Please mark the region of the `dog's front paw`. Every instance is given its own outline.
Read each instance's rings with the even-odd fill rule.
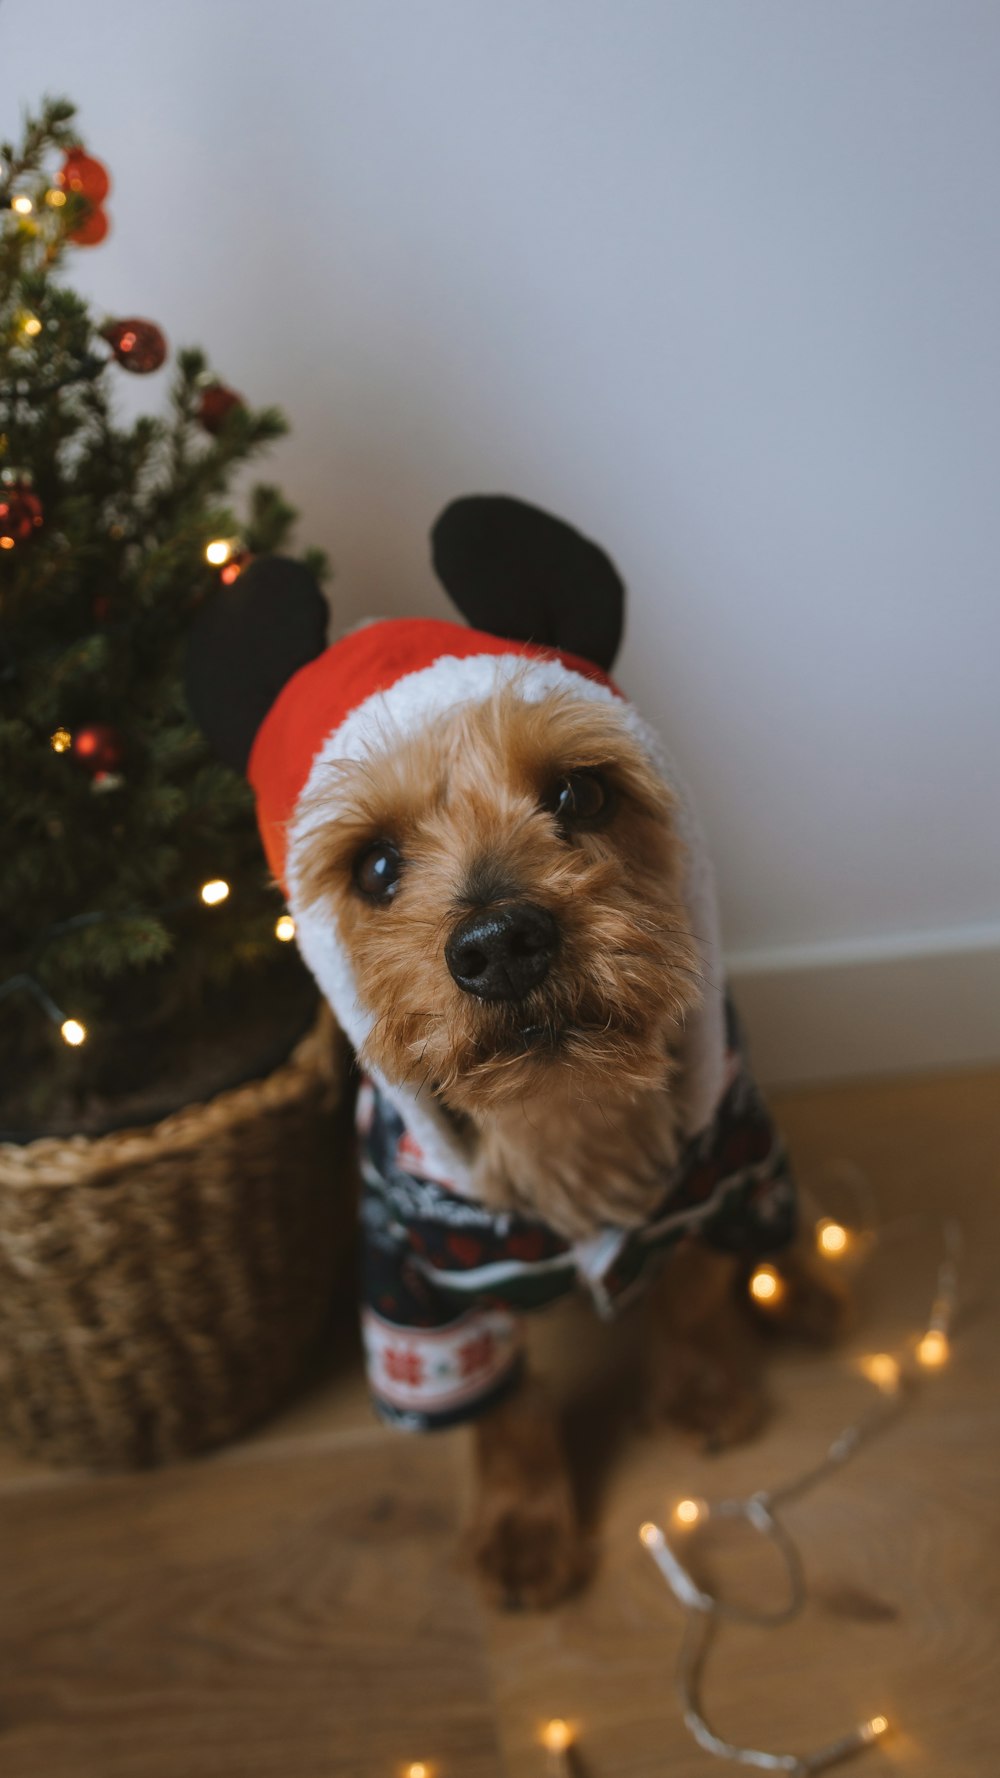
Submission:
[[[553,1606],[582,1586],[592,1566],[592,1555],[581,1529],[568,1486],[561,1478],[545,1483],[535,1495],[489,1490],[481,1496],[467,1535],[468,1547],[484,1588],[493,1603],[505,1609],[542,1609]]]
[[[708,1452],[716,1452],[747,1440],[757,1432],[767,1415],[767,1399],[758,1377],[723,1356],[694,1344],[676,1343],[661,1351],[648,1384],[646,1400],[647,1418],[654,1422],[666,1419],[697,1437]]]

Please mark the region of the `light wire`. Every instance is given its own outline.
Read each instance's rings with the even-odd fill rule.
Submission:
[[[686,1621],[676,1669],[676,1684],[685,1726],[704,1751],[736,1765],[808,1778],[858,1754],[881,1738],[890,1726],[886,1717],[879,1715],[861,1723],[840,1738],[806,1754],[781,1754],[731,1743],[711,1728],[702,1701],[706,1667],[720,1623],[728,1620],[770,1629],[789,1623],[800,1614],[808,1597],[800,1551],[777,1511],[841,1470],[863,1447],[896,1420],[913,1392],[913,1372],[902,1369],[890,1387],[879,1386],[880,1398],[869,1412],[840,1431],[817,1462],[780,1485],[745,1496],[702,1505],[697,1524],[720,1519],[742,1519],[773,1545],[782,1559],[789,1587],[785,1602],[771,1611],[730,1603],[697,1582],[668,1540],[662,1527],[649,1521],[640,1528],[640,1539],[684,1612]],[[927,1331],[947,1340],[956,1310],[962,1232],[957,1220],[948,1218],[942,1226],[943,1253],[938,1267]],[[868,1216],[868,1233],[874,1238],[873,1217]]]

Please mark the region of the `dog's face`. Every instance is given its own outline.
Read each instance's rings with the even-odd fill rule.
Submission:
[[[432,729],[364,761],[335,763],[313,794],[309,814],[316,828],[303,851],[299,879],[305,899],[335,914],[362,1001],[374,1020],[361,1057],[394,1083],[433,1087],[447,1108],[476,1120],[495,1108],[563,1085],[580,1095],[637,1093],[664,1081],[671,1038],[698,997],[697,954],[679,899],[681,848],[674,829],[672,797],[614,709],[558,692],[532,704],[519,695],[516,682],[485,703],[461,708]]]

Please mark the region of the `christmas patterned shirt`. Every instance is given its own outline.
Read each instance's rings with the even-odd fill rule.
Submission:
[[[698,1236],[720,1249],[753,1260],[779,1251],[796,1232],[796,1197],[786,1153],[750,1071],[732,1004],[726,1003],[726,1083],[711,1124],[685,1143],[650,1219],[636,1228],[605,1227],[588,1240],[571,1244],[543,1223],[513,1213],[497,1212],[452,1189],[423,1153],[395,1105],[369,1080],[362,1085],[357,1110],[363,1174],[363,1326],[369,1380],[375,1407],[384,1419],[405,1430],[432,1430],[470,1419],[496,1401],[517,1379],[523,1362],[518,1318],[583,1286],[601,1317],[611,1318],[639,1293],[666,1252],[684,1237]]]

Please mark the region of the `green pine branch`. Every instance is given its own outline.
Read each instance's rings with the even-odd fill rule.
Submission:
[[[128,423],[117,415],[122,371],[101,334],[106,323],[72,287],[73,230],[89,210],[84,198],[50,204],[61,156],[81,143],[72,104],[49,98],[26,120],[20,141],[0,148],[0,499],[40,500],[44,523],[0,552],[0,823],[6,859],[0,878],[0,1079],[36,1109],[45,1105],[47,1080],[85,1096],[114,1046],[197,1005],[214,986],[289,960],[273,933],[280,902],[261,857],[248,786],[208,756],[183,702],[182,669],[187,626],[218,581],[203,552],[212,537],[236,537],[251,555],[287,548],[297,514],[278,488],[261,483],[240,508],[232,496],[237,475],[287,430],[277,408],[236,405],[213,435],[198,418],[206,382],[217,380],[204,351],[186,347],[173,356],[165,405]],[[73,738],[90,729],[112,738],[114,758],[99,773],[51,740],[63,730]],[[44,996],[90,1026],[90,1041],[69,1054],[43,1007]],[[198,899],[199,884],[219,875],[233,886],[226,906],[208,910]],[[31,196],[34,211],[23,217],[8,206],[18,192]],[[39,990],[3,993],[3,985],[27,974]],[[325,559],[315,550],[305,557],[315,574],[326,573]]]

